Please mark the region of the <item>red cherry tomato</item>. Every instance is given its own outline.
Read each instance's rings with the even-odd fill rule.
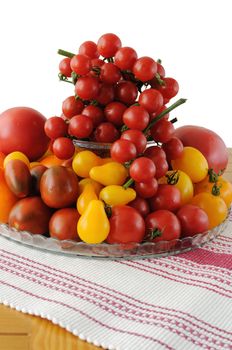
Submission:
[[[75,94],[84,100],[91,100],[96,98],[99,92],[99,88],[100,88],[98,79],[94,77],[90,76],[83,76],[78,79],[75,86]]]
[[[142,131],[131,129],[132,130],[127,130],[122,133],[121,138],[122,139],[131,141],[135,146],[137,151],[137,154],[142,154],[146,148],[147,142],[147,140],[145,136],[142,132]]]
[[[152,179],[146,182],[136,182],[135,184],[135,188],[136,192],[140,197],[145,198],[150,198],[156,195],[158,188],[158,183],[156,179],[154,178],[152,178]]]
[[[157,90],[153,89],[146,89],[141,93],[139,97],[139,101],[138,101],[141,106],[145,108],[148,112],[149,113],[157,112],[162,107],[164,103],[162,94]]]
[[[45,123],[44,128],[46,135],[51,139],[55,139],[66,135],[68,130],[68,126],[62,118],[58,117],[52,117],[48,119],[47,119]]]
[[[115,94],[116,100],[126,104],[126,105],[130,105],[134,103],[136,99],[138,94],[138,90],[135,84],[129,81],[125,81],[123,80],[118,83],[115,88]]]
[[[108,33],[103,35],[99,38],[99,39],[97,43],[97,50],[99,54],[106,58],[113,57],[117,51],[121,46],[121,41],[118,36],[112,33]]]
[[[174,186],[170,185],[162,185],[160,184],[156,193],[156,195],[149,200],[150,206],[152,210],[167,210],[172,211],[174,212],[180,208],[181,204],[181,194],[179,189]]]
[[[148,147],[144,153],[144,157],[145,156],[152,159],[153,160],[157,159],[158,161],[161,158],[166,159],[166,155],[163,149],[158,146],[150,146],[152,147]]]
[[[82,111],[84,107],[84,106],[83,102],[79,99],[77,99],[73,96],[70,96],[64,100],[62,104],[62,111],[66,118],[69,119],[76,115],[80,114]]]
[[[207,231],[209,228],[209,220],[208,216],[204,210],[194,205],[186,204],[179,209],[176,215],[180,221],[181,225],[181,236],[183,237],[190,236]]]
[[[80,114],[71,118],[68,129],[69,134],[78,138],[88,138],[92,132],[93,130],[93,124],[92,120],[88,117],[84,115]]]
[[[143,240],[145,232],[145,225],[144,221],[142,217],[137,210],[132,207],[124,205],[117,205],[112,207],[112,214],[110,218],[110,231],[106,241],[111,244],[116,243],[121,243],[140,242]]]
[[[92,105],[88,105],[83,109],[82,114],[88,117],[92,120],[94,128],[95,127],[96,127],[104,121],[104,115],[103,111],[100,107]]]
[[[179,239],[181,231],[181,226],[179,221],[175,214],[167,210],[158,210],[156,211],[151,213],[146,217],[145,221],[146,227],[146,231],[147,235],[151,236],[153,242],[165,241],[169,241],[177,239]]]
[[[150,130],[151,135],[153,139],[157,142],[167,143],[173,136],[175,132],[174,126],[173,125],[170,121],[163,119],[162,119],[157,122],[154,125]]]
[[[71,59],[67,57],[65,58],[60,61],[59,68],[60,73],[67,77],[71,77],[72,70],[70,66],[70,63]]]
[[[174,160],[182,156],[184,148],[183,144],[180,139],[176,137],[172,137],[167,143],[163,143],[162,146],[163,150],[165,151],[166,155],[168,161]]]
[[[66,160],[72,157],[75,151],[75,147],[72,142],[71,139],[64,137],[58,137],[53,143],[53,144],[52,148],[53,152],[57,158]]]
[[[114,84],[118,82],[121,78],[121,72],[119,68],[113,63],[104,63],[101,67],[100,80],[105,83],[110,84]]]
[[[137,153],[135,145],[130,141],[128,140],[121,139],[114,142],[111,147],[110,154],[111,152],[111,157],[114,161],[122,163],[124,163],[131,160],[136,157]]]
[[[123,114],[124,112],[127,108],[128,107],[124,104],[123,103],[114,101],[106,105],[105,110],[104,108],[104,113],[107,120],[112,123],[116,126],[120,126],[119,127],[123,125]]]
[[[104,106],[108,104],[114,100],[114,95],[115,95],[114,91],[114,87],[113,86],[108,84],[102,83],[100,86],[98,94],[96,97],[96,99],[100,105]]]
[[[133,48],[129,47],[121,47],[116,53],[114,59],[115,60],[115,64],[122,70],[132,70],[132,68],[134,64],[137,59],[137,54],[135,50]]]
[[[79,54],[85,55],[86,56],[92,59],[97,59],[99,57],[99,53],[97,51],[97,44],[92,41],[86,41],[82,43],[79,48]]]
[[[132,179],[133,179],[137,182],[146,182],[150,180],[154,177],[156,172],[156,168],[154,162],[150,159],[146,157],[142,157],[135,159],[131,165],[130,166],[129,172]]]
[[[150,212],[149,204],[148,204],[147,200],[138,196],[135,197],[137,198],[128,204],[128,205],[132,207],[138,211],[143,218],[145,218]]]
[[[80,54],[73,56],[70,63],[71,68],[76,74],[81,75],[85,75],[90,72],[91,66],[91,62],[89,58],[87,56]]]
[[[128,108],[127,108],[124,113],[123,116],[123,120],[126,126],[131,129],[144,130],[147,126],[149,122],[150,117],[148,113],[143,107],[139,106],[132,106]]]
[[[164,98],[168,99],[169,100],[175,96],[176,96],[179,90],[179,86],[177,81],[175,79],[166,77],[168,78],[163,78],[164,85],[157,85],[156,89],[157,88],[160,91]]]
[[[49,232],[51,237],[56,238],[60,240],[69,240],[80,241],[80,239],[77,233],[77,223],[79,219],[80,216],[78,212],[75,208],[64,208],[56,211],[52,216],[49,222]]]
[[[95,130],[94,133],[94,137],[97,142],[110,143],[111,143],[117,140],[119,137],[120,136],[118,131],[112,123],[108,122],[103,122],[105,123],[101,123]]]
[[[157,63],[150,57],[145,56],[136,60],[132,70],[136,78],[142,81],[143,82],[149,81],[149,80],[153,79],[153,78],[157,72]]]

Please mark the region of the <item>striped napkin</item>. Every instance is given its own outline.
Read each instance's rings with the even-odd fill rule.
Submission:
[[[27,247],[0,236],[0,302],[25,313],[36,315],[49,320],[88,342],[106,349],[129,350],[182,350],[195,350],[199,349],[220,350],[232,349],[232,216],[225,232],[200,249],[174,256],[156,259],[110,261],[59,255]]]

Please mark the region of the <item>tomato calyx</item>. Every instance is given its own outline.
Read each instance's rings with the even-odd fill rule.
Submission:
[[[144,242],[153,240],[154,239],[157,237],[160,237],[162,234],[163,233],[162,230],[161,230],[157,228],[152,228],[154,229],[149,229],[149,231],[147,235],[145,236],[144,241]]]
[[[220,196],[221,192],[220,194],[220,190],[222,186],[221,184],[219,185],[218,186],[217,182],[215,182],[212,188],[212,189],[211,193],[215,196]]]
[[[104,208],[107,216],[109,219],[112,215],[112,207],[103,201],[104,205]]]
[[[170,185],[174,185],[178,183],[180,175],[179,174],[178,170],[175,171],[171,174],[169,174],[171,175],[167,174],[165,176],[167,179],[167,183]]]
[[[62,81],[73,84],[73,82],[68,79],[64,74],[60,73],[58,75],[59,80]]]
[[[156,73],[155,77],[157,81],[160,86],[165,86],[166,85],[164,81],[161,77],[159,73]]]
[[[220,170],[217,174],[211,167],[208,171],[209,178],[209,182],[214,183],[215,183],[219,180],[218,179],[223,173],[225,169]]]

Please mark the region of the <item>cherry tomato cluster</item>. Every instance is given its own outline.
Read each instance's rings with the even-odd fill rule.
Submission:
[[[178,83],[175,79],[165,76],[165,70],[160,61],[147,56],[139,57],[133,48],[122,45],[120,38],[116,34],[108,33],[101,36],[97,42],[87,41],[81,43],[77,55],[60,49],[57,53],[66,56],[59,64],[59,79],[74,84],[74,95],[66,98],[62,105],[62,117],[53,117],[48,120],[45,126],[45,131],[52,141],[54,154],[59,158],[66,159],[71,158],[74,153],[73,139],[88,140],[103,143],[112,143],[119,139],[135,142],[136,148],[127,142],[121,142],[119,148],[126,149],[133,159],[138,154],[142,154],[146,147],[147,138],[158,142],[167,143],[172,137],[174,133],[174,126],[168,119],[168,112],[161,121],[150,125],[155,118],[167,109],[166,105],[178,92],[179,88]],[[172,149],[177,147],[167,146]]]

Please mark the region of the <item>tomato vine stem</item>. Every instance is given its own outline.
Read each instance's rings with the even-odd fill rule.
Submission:
[[[60,55],[71,58],[74,56],[75,56],[75,54],[68,51],[62,49],[58,49],[57,53]]]

